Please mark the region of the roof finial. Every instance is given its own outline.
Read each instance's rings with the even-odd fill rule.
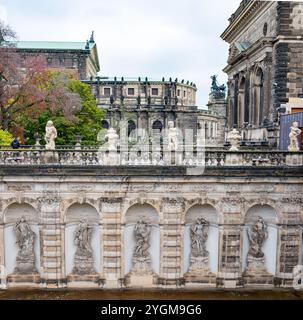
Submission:
[[[94,40],[94,31],[92,31],[89,42],[92,43],[96,42]]]
[[[85,47],[86,50],[89,49],[89,41],[87,39]]]

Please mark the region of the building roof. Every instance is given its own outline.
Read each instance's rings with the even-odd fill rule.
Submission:
[[[15,44],[18,49],[37,49],[58,50],[88,50],[92,49],[95,44],[95,42],[67,42],[49,41],[16,41]],[[87,43],[89,47],[87,49]]]

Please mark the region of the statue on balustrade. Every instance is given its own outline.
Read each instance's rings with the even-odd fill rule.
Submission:
[[[49,120],[46,125],[46,132],[44,137],[46,142],[45,149],[48,150],[55,150],[55,140],[57,137],[57,131],[53,124],[54,123],[50,120]]]
[[[93,227],[88,225],[87,220],[82,220],[76,230],[74,238],[74,242],[76,246],[76,251],[74,259],[74,265],[73,274],[92,274],[96,273],[94,268],[93,251],[91,246],[91,242],[93,230]]]
[[[290,143],[288,147],[288,151],[298,151],[300,150],[298,141],[298,137],[301,135],[301,131],[298,127],[298,122],[293,122],[292,126],[290,128],[291,130],[289,135],[290,141]]]
[[[35,243],[36,235],[32,230],[25,217],[23,216],[15,225],[13,229],[16,237],[16,243],[19,248],[18,254],[16,260],[16,267],[14,272],[20,274],[28,274],[37,272],[35,265],[35,254],[34,247]]]
[[[174,122],[172,121],[168,121],[168,150],[173,151],[179,150],[178,149],[178,129],[174,126]]]
[[[260,217],[259,217],[256,223],[247,231],[250,244],[248,255],[254,258],[262,258],[264,257],[264,253],[262,250],[264,243],[268,236],[267,225],[265,221]]]
[[[201,256],[202,257],[208,257],[208,252],[206,249],[206,242],[208,238],[209,226],[209,222],[207,221],[203,218],[198,218],[195,223],[191,226],[190,230],[191,240],[191,255],[195,257]]]
[[[117,134],[115,129],[111,127],[112,128],[109,128],[106,135],[105,134],[105,139],[107,139],[108,149],[109,151],[113,151],[117,150],[118,141],[119,137],[119,135]]]

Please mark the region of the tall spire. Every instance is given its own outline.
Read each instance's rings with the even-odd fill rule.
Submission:
[[[92,31],[89,42],[92,43],[96,42],[94,40],[94,31]]]

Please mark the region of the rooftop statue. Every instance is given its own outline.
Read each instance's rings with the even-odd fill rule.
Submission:
[[[174,126],[174,122],[172,121],[168,121],[168,149],[171,151],[176,151],[178,148],[178,129]]]
[[[216,92],[225,93],[226,89],[226,87],[223,83],[223,85],[218,85],[217,79],[217,75],[213,75],[212,77],[211,75],[212,83],[211,88],[211,92]]]

